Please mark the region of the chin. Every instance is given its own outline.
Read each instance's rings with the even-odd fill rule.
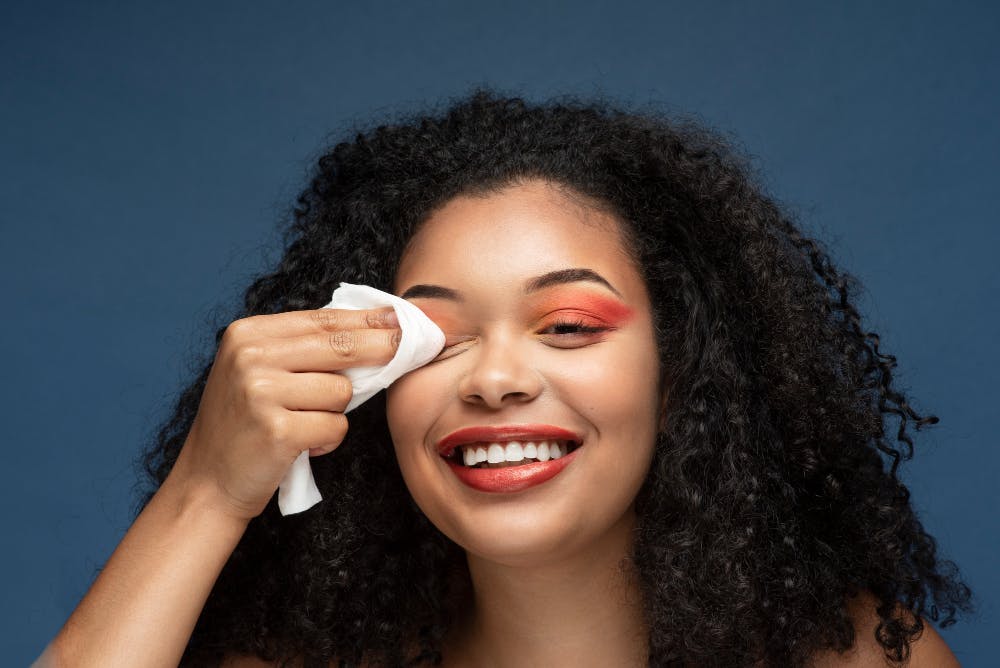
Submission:
[[[514,520],[488,529],[473,527],[449,537],[468,553],[489,561],[513,567],[541,566],[570,556],[581,547],[576,545],[573,536],[580,536],[580,531],[574,531],[570,525],[560,522],[540,522]]]
[[[522,495],[498,503],[494,500],[478,505],[450,503],[442,504],[439,495],[426,503],[415,497],[417,503],[435,526],[470,555],[495,563],[518,568],[548,566],[590,551],[597,545],[616,535],[621,536],[621,530],[630,531],[634,521],[634,507],[625,498],[603,499],[600,505],[588,504],[586,499],[567,494],[547,494],[545,498]]]

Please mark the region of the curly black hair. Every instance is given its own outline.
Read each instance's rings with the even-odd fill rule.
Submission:
[[[630,113],[606,102],[563,99],[537,104],[478,89],[442,110],[366,130],[323,154],[287,225],[284,254],[274,271],[258,278],[246,292],[241,317],[322,307],[341,280],[391,290],[397,260],[417,228],[435,209],[459,194],[482,194],[531,179],[542,179],[581,194],[617,215],[651,295],[661,376],[669,390],[665,421],[647,478],[636,500],[638,525],[632,560],[639,576],[652,666],[802,666],[819,650],[851,648],[855,633],[846,601],[865,591],[879,599],[877,636],[888,660],[904,662],[926,616],[946,628],[960,611],[973,611],[972,596],[953,563],[937,557],[936,541],[923,529],[896,469],[914,454],[909,423],[917,430],[939,419],[919,415],[891,380],[897,358],[879,350],[879,336],[865,330],[854,302],[861,284],[833,264],[821,244],[805,235],[765,191],[749,161],[712,131],[653,112]],[[440,662],[440,643],[470,585],[463,551],[432,526],[412,500],[396,465],[382,393],[352,413],[346,441],[332,454],[311,460],[324,502],[299,515],[281,517],[275,500],[253,521],[219,577],[193,632],[181,665],[217,665],[226,654],[253,654],[272,661],[304,660],[306,666],[411,665]],[[152,482],[143,504],[167,476],[192,425],[211,365],[209,357],[142,458]]]

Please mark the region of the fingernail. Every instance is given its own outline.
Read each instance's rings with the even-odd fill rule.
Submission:
[[[384,322],[386,326],[391,327],[399,327],[398,317],[394,309],[385,313],[384,318]]]

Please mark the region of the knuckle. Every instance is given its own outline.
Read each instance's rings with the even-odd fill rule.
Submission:
[[[395,330],[391,332],[389,342],[391,347],[393,351],[397,350],[401,341],[402,335],[402,330]]]
[[[328,344],[333,351],[340,357],[347,360],[353,359],[357,354],[357,343],[353,334],[349,331],[338,331],[330,334],[328,338]]]
[[[235,345],[248,336],[249,332],[252,328],[252,324],[249,322],[250,318],[246,318],[233,321],[227,326],[223,334],[222,341],[223,345]]]
[[[260,345],[246,343],[242,345],[235,346],[231,353],[231,358],[233,366],[239,370],[249,370],[259,365],[264,355],[263,349]]]
[[[287,445],[291,435],[292,429],[288,417],[278,414],[270,417],[267,421],[264,429],[267,440],[275,446],[281,447]]]
[[[342,320],[336,310],[323,308],[311,311],[311,318],[316,325],[323,329],[334,329],[338,328]]]
[[[251,376],[246,379],[244,383],[244,396],[247,402],[252,404],[261,403],[270,397],[273,385],[270,379],[258,376]]]
[[[364,319],[365,327],[371,329],[375,329],[384,327],[387,324],[390,311],[382,310],[369,310],[365,312]]]

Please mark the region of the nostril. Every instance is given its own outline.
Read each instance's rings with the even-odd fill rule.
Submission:
[[[478,354],[470,359],[469,365],[458,384],[458,392],[463,400],[469,404],[497,409],[506,405],[527,403],[538,397],[545,385],[541,374],[517,354],[505,349],[497,349],[487,353],[489,346],[477,346]]]
[[[463,398],[467,402],[492,408],[499,408],[506,404],[517,403],[524,403],[532,400],[535,395],[525,392],[506,392],[497,399],[477,393],[471,393],[465,394]]]

